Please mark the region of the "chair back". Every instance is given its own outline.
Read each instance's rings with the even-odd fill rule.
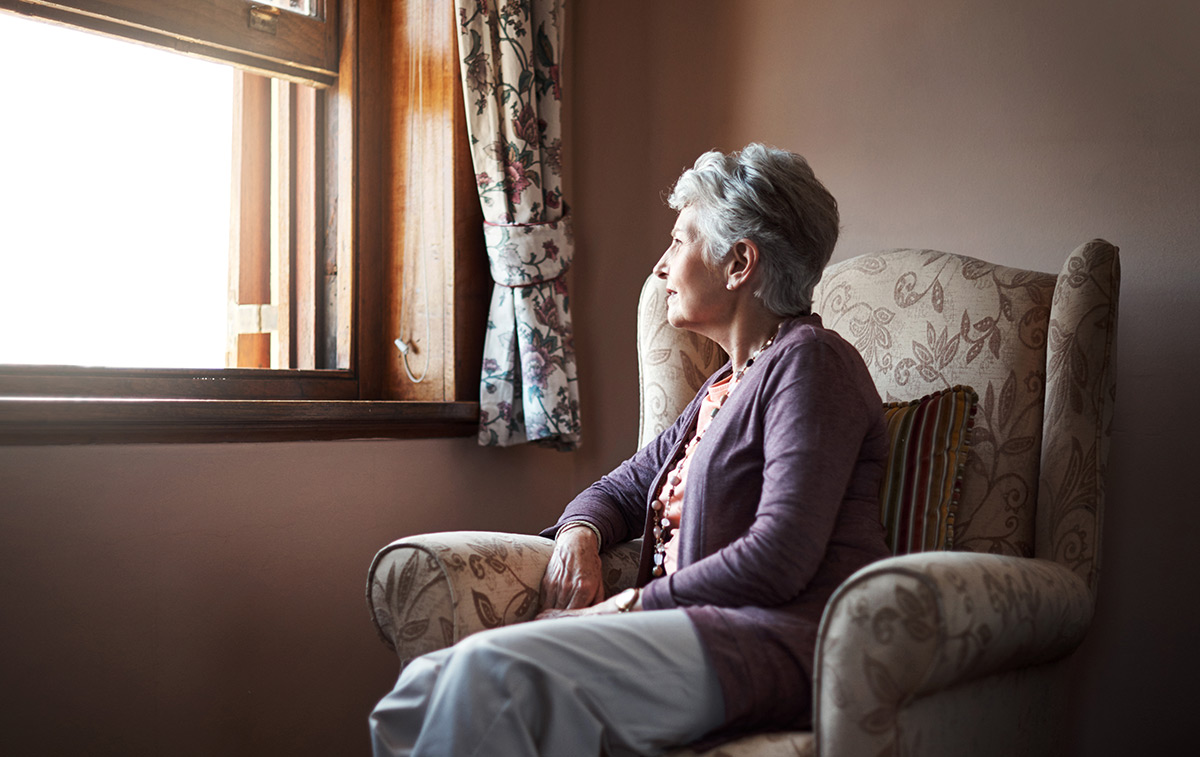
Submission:
[[[1072,568],[1095,592],[1104,501],[1104,478],[1115,389],[1115,344],[1119,282],[1118,248],[1096,239],[1074,250],[1057,275],[1001,266],[968,257],[929,250],[896,250],[853,258],[828,267],[814,293],[814,311],[861,352],[884,401],[909,400],[958,384],[970,386],[980,395],[969,457],[955,520],[954,549],[1050,559]],[[651,275],[643,290],[639,310],[639,367],[642,403],[640,441],[642,445],[672,422],[706,378],[727,359],[720,349],[704,338],[671,328],[665,321],[665,295],[661,281]]]

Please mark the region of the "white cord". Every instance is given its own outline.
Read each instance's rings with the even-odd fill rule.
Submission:
[[[408,356],[413,347],[398,337],[394,342],[400,352],[403,365],[406,374],[412,383],[421,383],[425,378],[429,370],[430,357],[427,351],[425,357],[425,364],[420,377],[414,375],[409,365]],[[422,254],[423,294],[425,315],[426,337],[425,343],[428,349],[431,337],[428,297],[427,262]]]

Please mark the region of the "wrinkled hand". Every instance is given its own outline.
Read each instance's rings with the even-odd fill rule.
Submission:
[[[535,618],[535,620],[542,620],[558,618],[609,614],[619,612],[612,600],[607,600],[604,602],[587,607],[575,609],[543,609]]]
[[[588,528],[577,527],[559,535],[541,585],[541,617],[549,611],[588,608],[603,599],[602,573],[598,541],[594,533]]]
[[[609,614],[638,611],[642,611],[639,589],[628,589],[604,601],[587,607],[575,609],[545,609],[534,619],[539,620],[558,618]]]

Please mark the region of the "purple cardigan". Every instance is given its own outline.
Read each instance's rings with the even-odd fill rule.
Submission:
[[[859,352],[837,334],[824,328],[818,315],[785,321],[773,345],[751,367],[710,426],[691,463],[680,528],[679,569],[666,577],[650,580],[652,543],[649,505],[669,467],[691,436],[701,400],[711,383],[731,371],[728,364],[708,380],[675,423],[619,467],[576,497],[567,507],[557,525],[542,534],[551,537],[568,521],[585,520],[599,528],[603,545],[644,537],[639,578],[644,610],[683,608],[691,619],[720,677],[726,709],[723,735],[753,730],[806,728],[811,722],[811,683],[816,635],[823,608],[837,586],[860,567],[888,555],[879,515],[878,494],[888,448],[881,400]]]

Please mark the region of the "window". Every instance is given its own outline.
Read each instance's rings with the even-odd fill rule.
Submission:
[[[225,368],[234,68],[7,14],[0,14],[0,69],[23,72],[5,80],[5,118],[0,120],[0,145],[5,145],[0,177],[0,325],[0,364],[79,365],[130,367]]]
[[[0,120],[0,144],[20,146],[6,151],[0,194],[0,269],[8,271],[0,302],[0,323],[24,325],[0,330],[0,364],[85,365],[109,367],[226,368],[336,368],[335,330],[336,302],[322,289],[327,237],[321,167],[324,95],[316,88],[123,41],[5,14],[0,15],[0,66],[27,73],[9,80],[5,96],[13,117]]]
[[[29,365],[0,367],[0,441],[11,443],[129,440],[229,440],[473,434],[477,406],[474,401],[488,285],[457,75],[452,3],[447,0],[397,6],[385,0],[304,1],[312,16],[235,0],[75,0],[66,8],[21,0],[0,0],[0,8],[229,63],[239,68],[246,116],[256,107],[282,114],[276,143],[290,143],[276,193],[303,199],[284,205],[280,245],[303,248],[291,282],[302,294],[268,307],[259,282],[241,286],[263,268],[262,245],[243,244],[237,249],[240,335],[263,334],[272,319],[279,324],[277,341],[295,345],[284,369],[235,368],[200,370],[96,369]],[[424,316],[430,327],[411,337],[430,366],[426,380],[416,385],[406,377],[392,340]],[[283,364],[259,339],[236,340],[240,366]],[[238,203],[264,194],[245,180],[233,184]],[[313,175],[321,176],[315,194],[287,193]],[[241,139],[262,138],[262,129],[241,129]],[[413,171],[409,166],[417,157],[431,170]],[[215,21],[226,10],[239,24]],[[306,236],[324,236],[325,244],[302,242]],[[270,85],[264,73],[292,82]],[[231,238],[256,236],[241,228]],[[419,119],[408,105],[422,103]]]

